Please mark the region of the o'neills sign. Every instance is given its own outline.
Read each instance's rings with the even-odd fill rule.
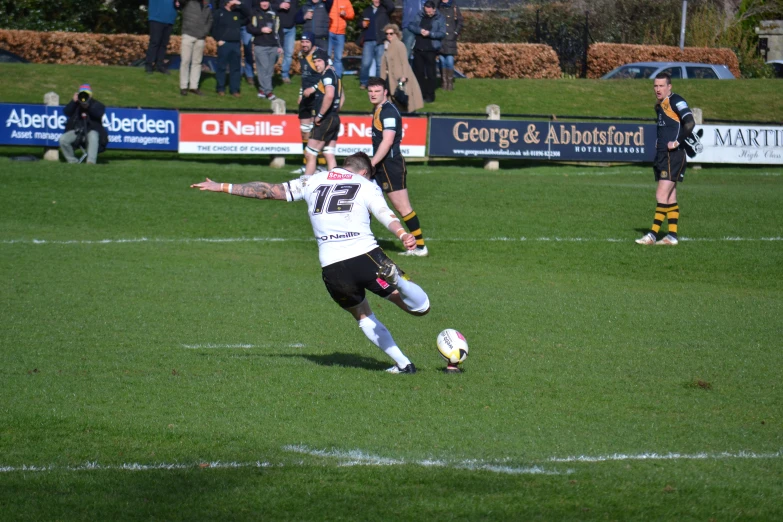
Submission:
[[[215,113],[210,114],[198,113],[180,113],[180,128],[179,153],[219,154],[300,154],[304,151],[297,116],[281,115]]]
[[[303,153],[299,120],[296,115],[244,114],[217,113],[180,113],[180,130],[179,153],[219,154],[250,154],[283,155]],[[341,124],[335,155],[346,156],[362,150],[372,156],[372,116],[355,116],[341,115]],[[401,153],[407,157],[424,157],[426,152],[427,118],[404,117],[402,123],[402,135]]]
[[[600,123],[572,123],[501,120],[481,120],[442,118],[432,117],[430,129],[430,156],[509,158],[524,159],[549,159],[571,161],[612,161],[645,162],[653,161],[656,125]]]
[[[696,163],[770,164],[783,164],[783,127],[740,125],[698,125],[696,131],[701,134],[701,144],[703,149],[688,161]]]

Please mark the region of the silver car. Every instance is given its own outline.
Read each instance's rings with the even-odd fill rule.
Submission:
[[[700,63],[680,62],[639,62],[626,64],[618,67],[601,77],[601,79],[654,79],[657,74],[664,72],[669,73],[672,79],[736,79],[726,65],[720,65]]]

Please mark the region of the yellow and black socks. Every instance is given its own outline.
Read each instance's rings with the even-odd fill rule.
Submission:
[[[423,248],[425,245],[420,225],[419,220],[415,211],[410,212],[412,213],[402,217],[409,231],[414,237],[416,240],[416,244],[417,248]]]
[[[668,234],[673,237],[677,238],[678,227],[679,211],[679,205],[675,202],[669,206],[666,214],[668,223]]]
[[[668,234],[677,239],[679,208],[677,203],[666,204],[658,202],[656,207],[653,224],[651,230],[653,234],[657,235],[665,218],[668,222]]]
[[[664,219],[665,219],[668,207],[668,204],[658,202],[655,211],[653,224],[651,228],[652,235],[657,235],[659,232]]]

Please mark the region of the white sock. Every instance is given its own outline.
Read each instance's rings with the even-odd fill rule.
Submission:
[[[427,295],[419,285],[400,276],[396,287],[403,301],[410,311],[417,312],[425,312],[429,307],[429,300]]]
[[[400,368],[404,368],[411,362],[401,351],[397,346],[390,333],[383,323],[377,320],[373,313],[357,322],[359,326],[370,341],[377,346],[393,359]]]

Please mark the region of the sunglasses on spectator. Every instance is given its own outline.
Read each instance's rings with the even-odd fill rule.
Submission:
[[[389,35],[395,35],[395,33],[393,32],[387,32],[384,34]]]

